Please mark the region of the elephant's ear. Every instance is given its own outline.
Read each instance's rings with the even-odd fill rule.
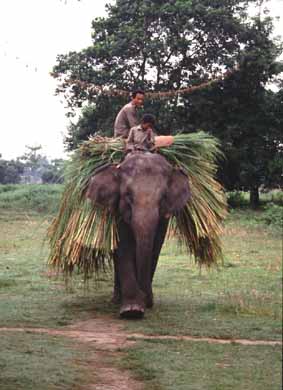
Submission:
[[[119,198],[120,181],[119,176],[119,172],[116,166],[108,166],[92,177],[89,183],[88,188],[86,193],[86,197],[88,198],[95,204],[109,208],[111,212],[115,211],[118,204]]]
[[[174,169],[171,178],[169,182],[168,190],[166,195],[164,207],[165,214],[170,215],[174,214],[181,210],[186,204],[189,200],[191,195],[190,192],[189,181],[188,177],[182,170],[178,169]]]

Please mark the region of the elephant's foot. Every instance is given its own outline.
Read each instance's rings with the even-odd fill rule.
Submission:
[[[121,318],[130,319],[140,319],[144,317],[144,311],[145,311],[143,306],[139,304],[123,304],[120,309],[120,316]]]

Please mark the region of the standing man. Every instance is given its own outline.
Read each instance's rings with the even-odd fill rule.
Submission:
[[[138,116],[137,109],[143,105],[144,100],[145,92],[141,90],[135,90],[132,94],[132,100],[121,109],[118,114],[115,120],[114,127],[114,137],[120,137],[127,138],[132,127],[139,125],[139,120]]]

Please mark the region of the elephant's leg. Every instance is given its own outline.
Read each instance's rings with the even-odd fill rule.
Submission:
[[[121,288],[118,273],[118,262],[117,249],[114,253],[114,262],[114,286],[112,299],[112,303],[116,304],[120,304],[122,299],[121,294]]]
[[[163,217],[160,221],[157,229],[155,238],[154,242],[153,255],[152,262],[151,279],[153,279],[154,275],[157,265],[160,252],[165,239],[168,227],[169,219]]]
[[[152,259],[151,268],[151,282],[152,282],[157,265],[160,252],[166,236],[169,220],[164,218],[160,220],[160,221],[157,229],[155,238],[154,243]],[[146,300],[146,307],[149,308],[153,307],[153,302],[154,304],[153,298],[152,287],[151,290],[149,294],[147,295]]]
[[[135,241],[132,233],[129,227],[122,221],[119,226],[119,246],[117,250],[117,268],[118,280],[120,287],[122,301],[120,309],[120,316],[124,318],[142,318],[144,314],[145,304],[145,295],[139,287],[136,276],[137,272],[136,273],[135,253],[136,255]]]

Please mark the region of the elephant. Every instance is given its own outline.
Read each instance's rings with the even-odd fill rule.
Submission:
[[[118,234],[119,240],[117,249],[114,254],[114,289],[112,302],[120,304],[120,318],[143,318],[146,308],[153,308],[152,282],[159,256],[166,234],[170,217],[182,210],[190,199],[189,179],[181,169],[175,168],[159,153],[135,151],[127,155],[119,166],[110,164],[92,176],[88,185],[86,196],[96,206],[107,207],[111,213],[115,213],[117,217]]]

